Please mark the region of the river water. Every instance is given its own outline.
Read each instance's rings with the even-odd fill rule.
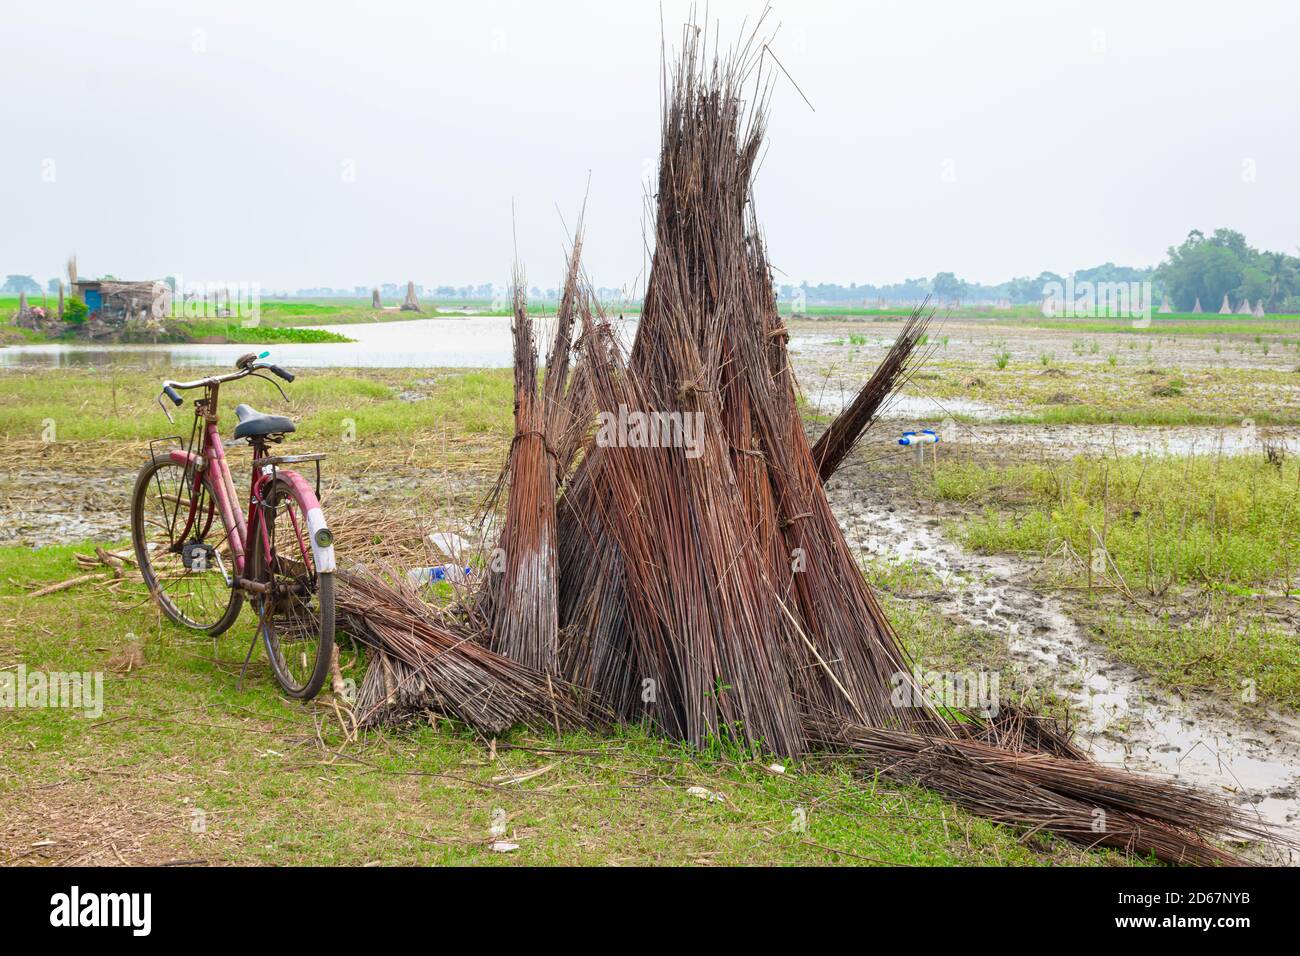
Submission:
[[[0,348],[0,368],[106,367],[114,365],[137,367],[225,367],[249,351],[270,350],[273,361],[287,368],[358,367],[408,368],[441,367],[502,368],[512,365],[512,341],[509,316],[485,316],[468,318],[443,318],[317,326],[350,338],[354,342],[322,344],[274,343],[258,346],[247,344],[211,344],[109,345],[88,343],[23,345]],[[837,337],[830,333],[812,333],[792,337],[791,347],[823,345]],[[638,322],[630,318],[613,322],[625,347],[630,347]],[[549,342],[553,318],[537,319],[538,343]]]
[[[188,344],[134,345],[58,344],[22,345],[0,349],[0,367],[103,367],[115,365],[138,367],[230,367],[238,357],[250,351],[270,351],[272,361],[287,368],[356,367],[460,367],[495,368],[511,366],[512,344],[509,317],[477,317],[473,318],[447,318],[320,326],[354,340],[349,343],[274,343],[258,346],[246,344]],[[636,328],[634,320],[617,324],[629,344]],[[547,320],[539,321],[538,341],[547,342],[550,331]]]
[[[512,341],[509,316],[477,316],[320,326],[355,340],[349,343],[312,344],[282,343],[257,346],[246,344],[188,344],[138,345],[56,344],[22,345],[0,348],[0,367],[36,369],[68,367],[181,368],[228,368],[247,351],[269,351],[273,362],[289,369],[341,367],[406,368],[507,368],[512,364]],[[962,398],[934,399],[923,394],[897,394],[882,411],[881,418],[903,421],[908,427],[924,427],[955,415],[966,419],[957,441],[973,444],[1002,444],[1014,433],[1016,443],[1037,445],[1050,454],[1243,454],[1260,452],[1264,440],[1293,453],[1300,453],[1300,428],[1282,428],[1256,433],[1254,429],[1067,426],[1006,427],[990,424],[1010,409]],[[791,337],[790,346],[797,368],[836,346],[842,332],[802,332]],[[810,374],[804,384],[809,400],[823,412],[836,413],[852,393],[848,389],[830,390],[824,380]],[[625,349],[630,347],[637,328],[636,318],[614,322]],[[538,319],[538,346],[549,341],[553,318]],[[870,347],[883,355],[893,340],[888,334],[877,337]]]

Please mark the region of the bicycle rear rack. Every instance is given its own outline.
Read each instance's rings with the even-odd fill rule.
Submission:
[[[251,462],[254,469],[270,466],[273,470],[273,476],[278,466],[283,465],[311,462],[315,464],[315,494],[318,500],[320,496],[320,462],[327,457],[327,453],[310,453],[304,454],[267,456],[262,458],[256,458]]]

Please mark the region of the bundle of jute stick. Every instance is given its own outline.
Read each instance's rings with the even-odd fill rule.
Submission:
[[[452,624],[428,625],[417,605],[392,601],[383,629],[367,606],[353,608],[383,660],[396,658],[413,673],[405,698],[368,677],[374,706],[394,717],[425,711],[450,713],[493,733],[511,721],[559,726],[619,721],[645,724],[695,747],[726,739],[786,757],[832,752],[863,771],[931,788],[976,813],[1029,829],[1045,828],[1076,842],[1193,863],[1238,862],[1215,838],[1265,839],[1269,831],[1215,796],[1095,764],[1054,724],[1009,707],[992,715],[941,708],[913,679],[913,667],[838,526],[823,486],[850,452],[891,391],[914,369],[928,314],[915,312],[874,376],[814,446],[806,436],[765,247],[754,215],[752,182],[763,136],[768,90],[763,45],[756,33],[729,56],[706,61],[703,33],[690,25],[666,81],[651,269],[635,338],[628,352],[580,276],[580,236],[574,243],[543,381],[538,384],[537,345],[517,273],[514,300],[516,432],[498,490],[506,496],[500,539],[480,557],[480,580]]]

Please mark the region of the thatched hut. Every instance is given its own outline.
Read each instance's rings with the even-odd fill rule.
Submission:
[[[112,331],[120,330],[130,324],[151,325],[170,311],[172,291],[167,283],[160,281],[124,281],[113,279],[98,280],[78,280],[73,283],[73,292],[88,308],[88,321],[92,327]]]

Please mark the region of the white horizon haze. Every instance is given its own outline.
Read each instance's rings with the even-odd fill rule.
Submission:
[[[256,283],[266,290],[415,281],[425,286],[507,283],[516,247],[530,286],[557,287],[567,238],[586,195],[585,269],[599,286],[639,288],[649,230],[643,192],[658,149],[661,39],[674,46],[692,7],[684,2],[313,2],[47,2],[7,8],[5,54],[1,58],[0,273],[31,274],[44,285],[75,252],[82,274]],[[1234,228],[1254,246],[1294,253],[1300,244],[1300,131],[1295,103],[1300,6],[1278,2],[878,2],[776,2],[768,18],[773,50],[814,108],[784,78],[777,82],[755,200],[779,283],[891,283],[944,271],[984,284],[1101,264],[1154,265],[1192,229]],[[730,40],[763,4],[714,0],[708,26]]]

